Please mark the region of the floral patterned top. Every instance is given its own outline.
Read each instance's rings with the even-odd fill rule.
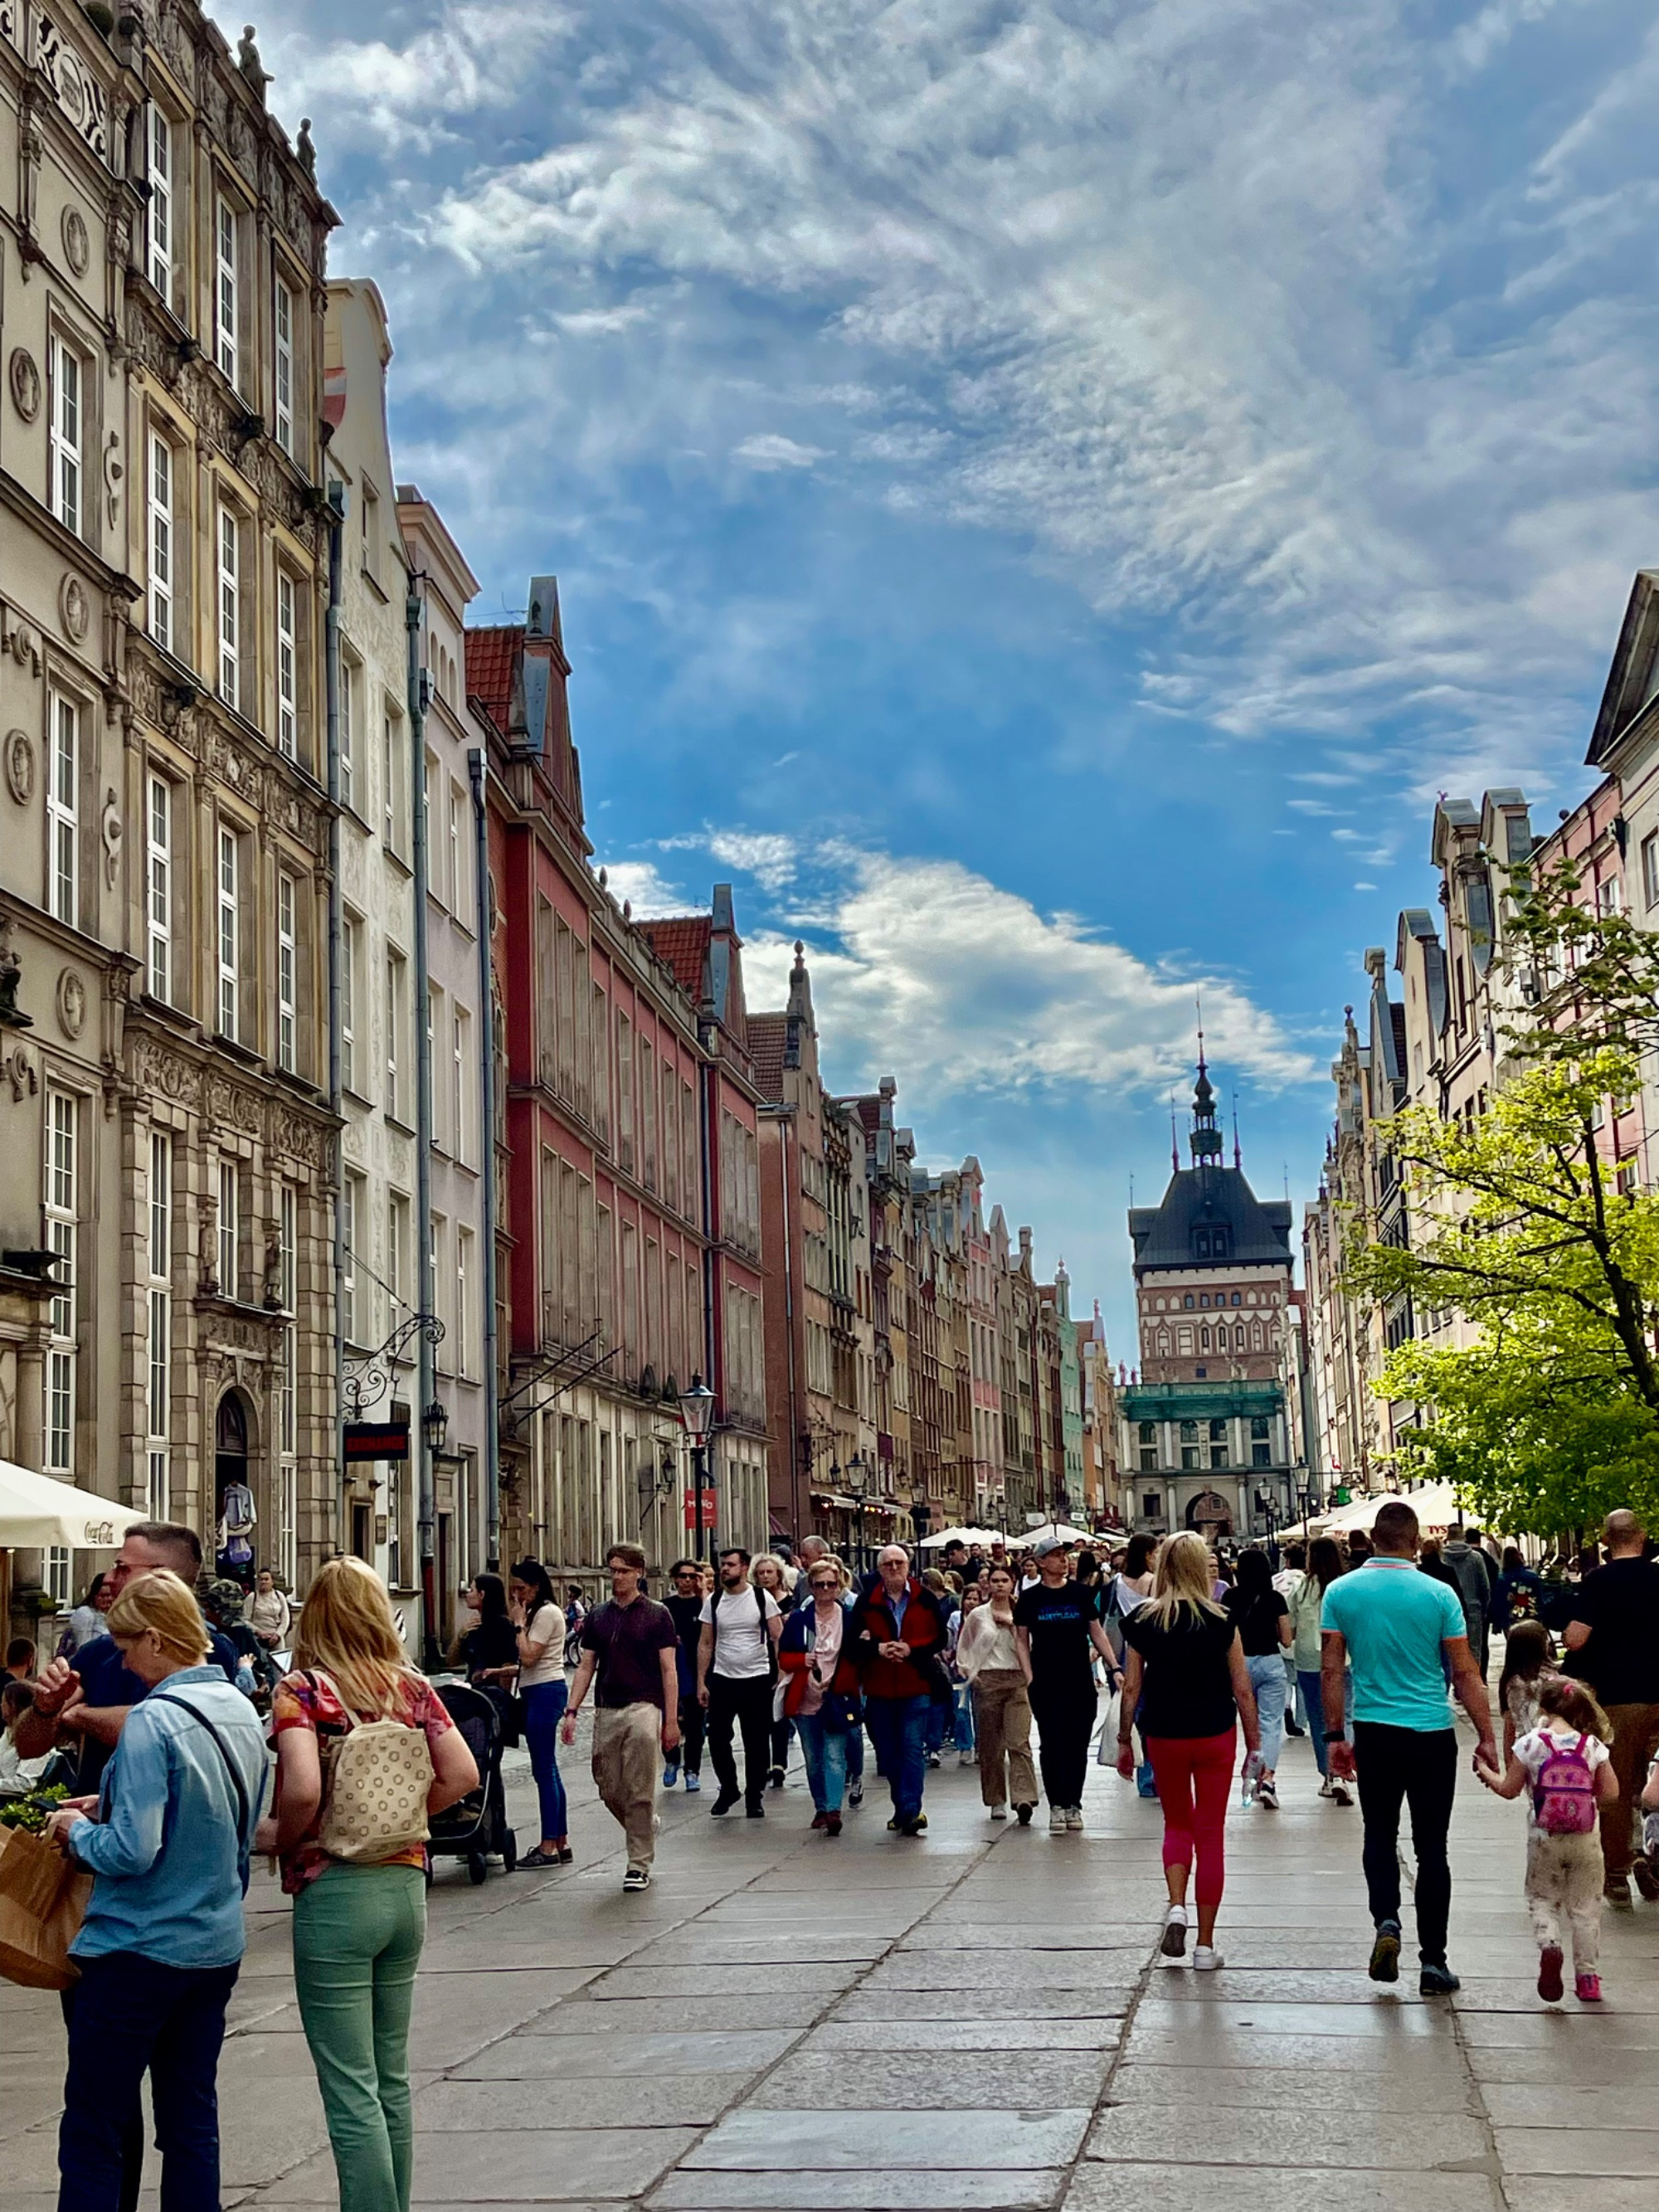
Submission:
[[[293,1729],[307,1729],[321,1740],[347,1733],[350,1722],[337,1689],[325,1674],[292,1673],[276,1687],[272,1708],[272,1738]],[[397,1699],[386,1715],[367,1712],[351,1717],[366,1720],[389,1717],[423,1729],[431,1748],[455,1725],[430,1683],[422,1676],[407,1670],[401,1678]],[[335,1862],[314,1839],[321,1815],[321,1807],[306,1837],[280,1861],[283,1893],[295,1896]],[[424,1867],[425,1846],[416,1844],[394,1854],[382,1863]]]

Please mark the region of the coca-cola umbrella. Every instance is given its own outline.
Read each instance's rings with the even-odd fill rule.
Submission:
[[[0,1547],[112,1551],[118,1547],[129,1528],[147,1518],[145,1513],[82,1490],[64,1480],[0,1460]]]

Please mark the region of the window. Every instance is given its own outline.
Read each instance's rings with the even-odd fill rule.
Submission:
[[[153,774],[149,779],[147,880],[147,966],[149,991],[153,998],[167,1003],[171,994],[172,787],[166,778]]]
[[[276,586],[276,675],[277,742],[280,751],[289,759],[297,758],[297,669],[296,591],[293,578],[279,570]]]
[[[237,518],[232,510],[222,504],[218,518],[218,696],[234,709],[240,706],[240,535]]]
[[[277,881],[277,1063],[283,1071],[293,1073],[296,1066],[297,894],[295,878],[282,872]]]
[[[356,1028],[358,996],[358,968],[361,927],[356,919],[347,915],[342,921],[340,968],[341,1078],[343,1086],[349,1091],[357,1089]]]
[[[360,1308],[357,1292],[358,1274],[357,1241],[366,1214],[363,1177],[348,1170],[343,1178],[341,1188],[343,1262],[342,1277],[343,1328],[347,1342],[362,1342],[368,1332],[368,1300],[366,1296]]]
[[[274,320],[274,426],[276,441],[283,452],[292,457],[294,451],[295,388],[295,354],[294,348],[295,307],[294,294],[280,281],[275,287]]]
[[[406,963],[401,955],[389,954],[386,964],[385,1017],[386,1024],[385,1111],[391,1118],[399,1118],[404,1099],[399,1079],[400,1046],[406,1011]]]
[[[365,478],[362,486],[361,512],[362,527],[361,565],[364,574],[373,580],[377,580],[377,559],[380,532],[379,521],[379,498]]]
[[[1270,1435],[1269,1419],[1265,1416],[1255,1416],[1250,1418],[1250,1432],[1253,1441],[1267,1440]]]
[[[46,1095],[46,1146],[45,1203],[47,1244],[56,1261],[53,1293],[50,1303],[46,1387],[46,1469],[56,1474],[73,1474],[78,1322],[77,1238],[78,1216],[78,1117],[76,1099],[66,1091],[49,1090]]]
[[[1260,1468],[1269,1467],[1272,1462],[1271,1445],[1267,1443],[1255,1442],[1251,1447],[1251,1463],[1253,1468]]]
[[[356,708],[355,694],[360,674],[354,665],[343,659],[341,664],[337,732],[340,803],[355,811],[354,752]]]
[[[1181,1465],[1184,1471],[1196,1470],[1200,1465],[1200,1455],[1196,1446],[1182,1446],[1181,1450]]]
[[[49,910],[59,921],[78,927],[78,845],[79,708],[57,693],[49,695],[50,745],[51,752],[46,795],[48,899]]]
[[[409,1272],[411,1257],[409,1201],[405,1197],[394,1194],[388,1202],[386,1285],[395,1304],[408,1310]]]
[[[235,209],[222,194],[216,201],[215,356],[219,370],[234,384],[237,381],[239,313],[238,226]]]
[[[451,1133],[454,1158],[464,1164],[471,1164],[470,1108],[471,1015],[465,1009],[454,1008],[452,1021],[452,1073]]]
[[[475,1273],[473,1231],[459,1226],[456,1244],[456,1265],[455,1352],[456,1370],[462,1377],[476,1375],[476,1344],[471,1304],[471,1285]]]
[[[55,1608],[60,1612],[69,1609],[71,1597],[71,1552],[68,1547],[50,1547],[44,1553],[44,1587]]]
[[[168,306],[172,306],[174,168],[172,123],[161,109],[152,105],[149,112],[149,149],[148,179],[149,196],[147,210],[147,270],[149,280]]]
[[[1659,833],[1653,833],[1644,840],[1641,846],[1641,868],[1644,904],[1649,909],[1659,903]]]
[[[220,1292],[227,1299],[236,1299],[240,1286],[240,1173],[234,1160],[221,1159],[218,1170],[218,1279]]]
[[[1596,912],[1601,918],[1606,919],[1619,915],[1623,910],[1622,886],[1619,878],[1615,877],[1606,880],[1597,885],[1595,896]]]
[[[152,1518],[167,1518],[169,1486],[167,1444],[170,1407],[172,1137],[160,1130],[152,1130],[150,1139],[148,1256],[147,1510]]]
[[[387,848],[402,857],[404,809],[401,774],[401,734],[397,718],[387,713],[383,720],[383,773],[382,836]]]
[[[222,826],[218,834],[217,900],[218,1030],[232,1042],[237,1040],[240,992],[239,867],[238,840],[234,830]]]
[[[459,920],[470,920],[465,866],[466,848],[461,833],[465,799],[459,786],[452,782],[449,788],[447,813],[448,873],[451,912]]]
[[[58,520],[77,535],[82,534],[83,365],[80,357],[62,338],[53,336],[50,342],[48,354],[50,392],[50,476],[49,504]]]
[[[173,455],[165,439],[152,434],[149,442],[149,629],[157,643],[170,652],[173,643]]]
[[[1149,1491],[1143,1494],[1143,1515],[1147,1517],[1159,1517],[1162,1511],[1162,1493]]]
[[[1158,1457],[1156,1449],[1141,1447],[1139,1455],[1139,1463],[1141,1470],[1146,1472],[1156,1471],[1158,1464]]]

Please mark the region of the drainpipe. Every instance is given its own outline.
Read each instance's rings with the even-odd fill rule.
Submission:
[[[698,1088],[702,1176],[702,1209],[705,1241],[703,1293],[705,1348],[705,1378],[711,1389],[716,1388],[714,1302],[714,1271],[717,1264],[713,1206],[713,1093],[715,1071],[712,1058],[702,1065]],[[711,1424],[708,1442],[710,1482],[714,1490],[717,1525],[719,1518],[717,1472],[714,1450],[714,1426]],[[698,1021],[699,1042],[711,1052],[718,1048],[711,1026]],[[721,1373],[718,1388],[717,1417],[724,1405],[725,1383]],[[709,1556],[717,1556],[711,1537]],[[699,1500],[699,1538],[702,1535]]]
[[[340,728],[342,553],[346,496],[344,485],[337,479],[328,488],[329,571],[325,630],[326,787],[330,802],[328,921],[328,1091],[330,1109],[337,1121],[332,1223],[335,1376],[333,1477],[330,1492],[335,1521],[332,1546],[337,1553],[345,1550],[343,1367],[346,1350],[343,1121],[342,1069],[343,945],[340,799]]]
[[[493,1036],[493,978],[489,928],[489,848],[486,796],[488,766],[484,748],[473,746],[467,754],[475,826],[475,924],[479,957],[481,1057],[481,1152],[484,1382],[485,1385],[487,1564],[490,1571],[500,1571],[500,1472],[496,1301],[496,1230],[497,1200],[495,1127],[495,1111]]]
[[[412,1425],[418,1482],[417,1510],[422,1617],[422,1664],[429,1669],[441,1662],[436,1632],[434,1467],[425,1432],[425,1413],[435,1394],[434,1346],[428,1337],[428,1296],[431,1282],[431,1206],[432,1080],[428,932],[428,833],[424,755],[425,697],[420,659],[421,604],[411,574],[405,607],[408,658],[407,676],[411,738],[416,1110],[417,1308],[422,1325],[418,1333],[417,1400]]]

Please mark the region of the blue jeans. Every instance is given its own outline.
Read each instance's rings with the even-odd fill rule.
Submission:
[[[1287,1686],[1284,1661],[1280,1653],[1247,1656],[1247,1665],[1255,1697],[1261,1736],[1261,1759],[1264,1770],[1276,1770],[1282,1747],[1284,1716]]]
[[[964,1681],[954,1685],[955,1719],[954,1741],[959,1753],[972,1751],[976,1747],[975,1724],[971,1684]]]
[[[951,1706],[944,1703],[930,1700],[927,1725],[926,1748],[928,1754],[936,1755],[942,1750],[945,1736],[947,1723],[951,1715]]]
[[[827,1725],[821,1713],[797,1716],[793,1724],[802,1751],[815,1812],[841,1814],[848,1772],[848,1747],[852,1731],[848,1728],[832,1729]]]
[[[847,1771],[848,1781],[862,1782],[865,1771],[865,1734],[863,1723],[859,1722],[848,1729],[847,1741]]]
[[[530,1686],[523,1692],[526,1739],[539,1799],[541,1840],[564,1840],[568,1832],[567,1797],[557,1762],[557,1729],[567,1704],[568,1686],[563,1680]]]
[[[1298,1680],[1312,1737],[1319,1771],[1322,1779],[1328,1774],[1328,1747],[1325,1741],[1325,1723],[1323,1712],[1322,1675],[1318,1670],[1298,1670]],[[1345,1701],[1344,1722],[1350,1742],[1352,1739],[1353,1688],[1352,1670],[1344,1670]]]
[[[926,1693],[906,1698],[866,1697],[866,1722],[879,1766],[889,1784],[895,1815],[901,1821],[913,1820],[921,1814],[926,1770],[926,1753],[931,1700]]]
[[[162,2156],[161,2195],[168,2212],[220,2212],[220,2155],[216,2074],[227,2007],[240,1966],[183,1969],[125,1951],[82,1960],[70,2028],[69,2062],[59,2137],[60,2212],[116,2212],[122,2196],[124,2135],[146,2070],[150,2073],[156,2135]]]

